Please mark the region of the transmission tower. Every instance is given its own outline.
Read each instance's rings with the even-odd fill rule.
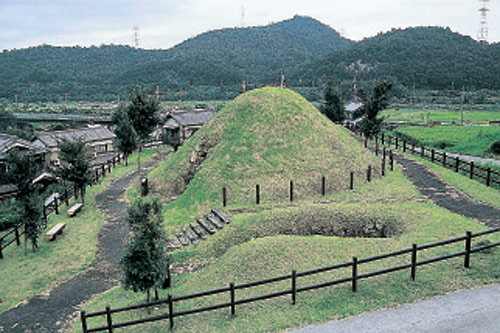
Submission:
[[[486,42],[488,38],[488,29],[487,18],[487,14],[490,10],[488,7],[490,0],[480,0],[478,1],[482,4],[479,10],[480,14],[480,25],[477,38],[480,41]]]
[[[134,29],[134,44],[135,48],[139,48],[139,28],[138,26],[134,26],[133,31]]]
[[[245,8],[243,4],[241,7],[241,10],[240,15],[241,15],[240,19],[241,19],[240,23],[240,27],[244,27],[245,25]]]

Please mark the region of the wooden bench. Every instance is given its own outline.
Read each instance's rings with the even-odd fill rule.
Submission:
[[[49,230],[45,235],[46,239],[50,240],[48,241],[54,240],[56,239],[56,235],[61,234],[63,230],[66,225],[66,223],[61,223],[63,222],[59,223],[58,223]]]
[[[83,206],[83,204],[81,203],[75,203],[71,208],[67,210],[68,215],[71,217],[75,215],[80,211]]]

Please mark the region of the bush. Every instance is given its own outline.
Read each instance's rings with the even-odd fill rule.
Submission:
[[[490,148],[490,151],[495,154],[500,154],[500,141],[495,141],[497,142],[494,142]]]

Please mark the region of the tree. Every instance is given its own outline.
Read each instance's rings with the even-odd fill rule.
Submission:
[[[60,150],[59,157],[62,162],[60,166],[57,167],[56,172],[63,180],[74,183],[75,189],[75,195],[80,191],[81,193],[82,203],[84,203],[85,187],[91,180],[89,172],[91,164],[91,159],[89,151],[84,141],[80,139],[74,141],[70,141],[63,139],[58,146]]]
[[[123,255],[120,261],[120,266],[124,273],[122,283],[125,289],[147,293],[147,302],[150,302],[150,290],[161,286],[165,279],[168,267],[168,259],[166,251],[167,238],[163,225],[162,205],[159,199],[155,197],[148,198],[138,197],[131,205],[128,210],[127,222],[130,228],[131,233],[125,243],[125,247]]]
[[[375,135],[379,133],[381,128],[381,123],[383,122],[383,118],[377,118],[379,112],[385,109],[388,105],[389,97],[389,93],[392,87],[392,83],[386,81],[382,81],[374,87],[372,94],[369,98],[365,103],[362,109],[363,114],[364,118],[359,124],[361,131],[366,138],[370,138]]]
[[[333,78],[331,78],[328,82],[327,88],[325,90],[325,103],[321,107],[321,112],[327,116],[331,121],[336,123],[340,123],[345,120],[345,108],[341,96],[339,92],[335,86]]]
[[[37,241],[42,229],[46,227],[45,221],[42,217],[43,202],[39,192],[40,188],[39,185],[32,183],[40,170],[36,162],[33,154],[29,152],[10,151],[8,155],[7,160],[7,180],[12,184],[16,185],[18,189],[17,204],[20,210],[20,219],[23,221],[25,229],[25,255],[27,255],[27,244],[28,238],[31,242],[33,251],[37,252],[38,246]]]
[[[148,139],[150,134],[155,128],[159,124],[160,120],[158,115],[159,105],[158,101],[153,97],[147,95],[141,88],[134,88],[131,92],[129,102],[125,110],[129,120],[139,139],[139,145],[138,168],[140,171],[140,154],[144,142]]]
[[[116,124],[115,133],[116,137],[115,141],[115,145],[119,151],[121,151],[124,155],[126,165],[128,165],[128,158],[131,153],[137,148],[137,134],[128,118],[128,114],[121,110],[112,118],[116,118]]]

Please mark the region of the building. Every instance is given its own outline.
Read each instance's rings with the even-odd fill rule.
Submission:
[[[43,147],[47,150],[45,161],[45,166],[60,165],[58,144],[64,140],[71,141],[82,139],[91,150],[94,158],[94,164],[99,164],[103,163],[113,156],[115,155],[114,150],[114,140],[116,135],[103,125],[92,125],[87,127],[49,132],[41,132],[37,133],[38,139],[33,142],[33,144]]]
[[[178,110],[172,111],[167,116],[165,124],[162,126],[163,140],[166,143],[175,146],[181,145],[194,133],[210,120],[214,114],[213,110],[205,109],[195,109],[193,110]]]
[[[349,120],[355,120],[354,115],[355,113],[361,109],[364,105],[363,103],[357,102],[351,102],[345,106],[346,119]]]

